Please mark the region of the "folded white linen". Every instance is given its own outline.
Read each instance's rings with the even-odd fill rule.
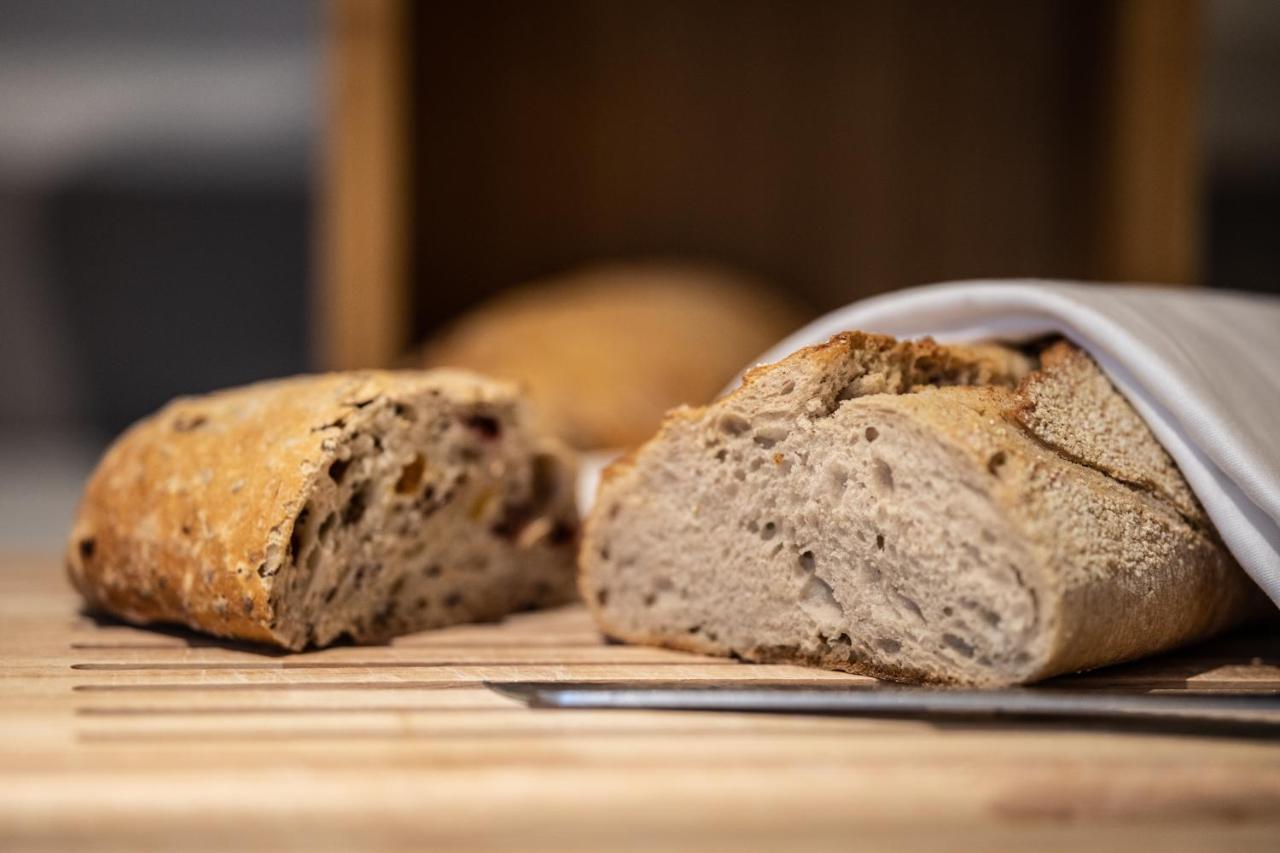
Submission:
[[[911,338],[930,335],[940,342],[957,343],[991,339],[1018,340],[1058,332],[1089,352],[1175,460],[1236,559],[1272,600],[1280,606],[1280,298],[1202,289],[1119,285],[1099,285],[1037,280],[956,282],[903,290],[859,301],[823,316],[786,338],[759,360],[768,363],[847,329]]]

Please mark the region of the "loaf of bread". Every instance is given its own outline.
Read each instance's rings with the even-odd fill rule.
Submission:
[[[573,464],[556,441],[540,433],[513,387],[458,371],[360,372],[289,378],[173,402],[128,430],[106,453],[87,485],[66,554],[70,578],[89,604],[136,623],[179,623],[220,636],[269,643],[295,651],[344,639],[374,643],[398,634],[472,620],[491,620],[514,611],[572,600],[577,521],[573,495]]]
[[[804,314],[759,283],[716,268],[687,264],[653,262],[599,266],[521,286],[480,306],[428,344],[417,360],[420,366],[457,366],[516,381],[526,387],[552,430],[573,446],[583,449],[632,447],[654,434],[666,410],[681,403],[706,403],[747,363],[803,322]]]
[[[762,661],[801,663],[901,680],[1007,686],[1135,658],[1201,638],[1267,610],[1266,600],[1228,554],[1181,475],[1142,421],[1086,354],[1061,341],[1030,355],[998,347],[948,347],[848,332],[750,373],[736,392],[706,408],[677,408],[650,442],[607,471],[583,538],[580,585],[604,632],[618,639]]]

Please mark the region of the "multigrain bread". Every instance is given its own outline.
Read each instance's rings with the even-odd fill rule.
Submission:
[[[573,446],[584,449],[631,447],[652,436],[667,409],[679,404],[707,402],[747,363],[803,322],[805,316],[796,307],[757,282],[717,268],[686,263],[648,262],[591,267],[517,288],[483,304],[429,343],[416,360],[422,366],[451,365],[517,381],[527,388],[552,429]]]
[[[762,661],[802,663],[902,680],[987,685],[1022,683],[1138,657],[1212,634],[1267,609],[1261,595],[1227,553],[1179,472],[1141,420],[1086,354],[1061,341],[1030,357],[1000,347],[961,348],[847,332],[748,374],[739,390],[706,408],[674,410],[654,439],[607,471],[583,538],[580,586],[604,633],[623,640]]]
[[[220,636],[274,644],[294,651],[346,638],[370,643],[415,630],[475,620],[572,600],[577,518],[573,498],[573,464],[558,442],[539,432],[514,387],[459,371],[343,373],[285,379],[176,401],[129,429],[106,453],[87,485],[66,554],[71,580],[90,604],[136,623],[179,623]]]

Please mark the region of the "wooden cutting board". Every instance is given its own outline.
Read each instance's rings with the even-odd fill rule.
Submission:
[[[482,680],[836,684],[868,682],[858,677],[796,667],[752,665],[650,648],[605,645],[579,606],[517,617],[499,625],[467,626],[407,637],[385,647],[347,647],[287,656],[216,642],[183,631],[133,628],[84,616],[53,559],[0,559],[0,708],[0,849],[146,850],[167,848],[346,849],[689,849],[708,850],[911,849],[1052,850],[1087,845],[1092,849],[1280,849],[1280,741],[1119,732],[1046,725],[988,725],[719,713],[528,710],[485,689]],[[1074,686],[1114,691],[1280,692],[1280,635],[1255,631],[1154,660],[1071,679]]]

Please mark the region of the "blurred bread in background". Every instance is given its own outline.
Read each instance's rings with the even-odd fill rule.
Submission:
[[[524,384],[552,430],[573,446],[584,449],[628,447],[650,438],[668,408],[682,403],[699,404],[711,400],[740,369],[807,318],[797,305],[752,279],[717,267],[685,262],[662,261],[597,265],[519,286],[479,305],[425,345],[415,360],[422,366],[460,366]]]

